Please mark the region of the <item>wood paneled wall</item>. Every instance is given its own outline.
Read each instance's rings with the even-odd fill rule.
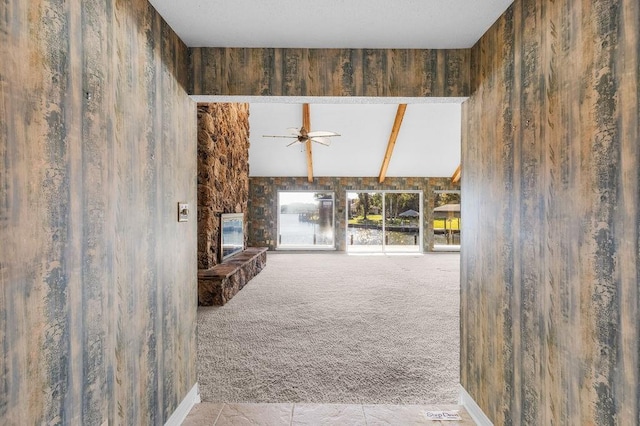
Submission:
[[[196,215],[187,223],[177,223],[177,201],[189,202],[195,212],[196,194],[196,106],[187,96],[188,50],[145,0],[108,0],[28,1],[11,0],[0,2],[0,267],[0,423],[11,425],[38,424],[163,424],[196,382],[195,358],[196,272]]]
[[[367,49],[337,49],[191,48],[192,87],[191,94],[198,95],[309,96],[349,96],[464,97],[469,95],[469,49],[451,50]]]
[[[461,382],[495,424],[616,424],[623,425],[640,424],[639,300],[640,254],[640,123],[639,118],[640,6],[637,0],[517,0],[471,51],[473,96],[463,105],[463,203],[461,329]]]
[[[461,331],[461,382],[496,424],[640,424],[639,300],[640,252],[639,44],[640,6],[636,0],[517,0],[472,50],[445,51],[262,49],[186,49],[145,0],[4,1],[0,3],[0,282],[0,417],[6,424],[162,424],[195,382],[196,222],[176,223],[176,202],[196,203],[196,111],[185,90],[197,95],[344,96],[473,96],[463,106],[463,201]]]

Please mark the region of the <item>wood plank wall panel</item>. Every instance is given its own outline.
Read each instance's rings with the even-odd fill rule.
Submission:
[[[469,49],[447,50],[371,49],[299,49],[191,48],[192,95],[310,96],[352,96],[463,97],[469,95]]]
[[[8,1],[0,3],[0,280],[0,349],[3,362],[0,369],[0,417],[4,424],[163,424],[195,383],[196,243],[196,219],[183,225],[176,222],[177,201],[196,203],[196,110],[187,93],[189,51],[146,1]]]
[[[640,5],[634,0],[571,1],[517,0],[473,48],[470,57],[472,96],[463,106],[463,206],[465,229],[462,234],[461,309],[461,382],[495,424],[640,424],[640,346],[639,282],[640,272],[640,122],[639,118],[640,44]]]

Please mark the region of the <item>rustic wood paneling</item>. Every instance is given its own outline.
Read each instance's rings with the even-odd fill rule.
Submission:
[[[312,96],[352,96],[463,97],[469,95],[469,64],[470,50],[352,49],[258,49],[236,48],[191,48],[192,95]]]
[[[473,48],[470,57],[472,96],[463,106],[463,206],[465,229],[462,234],[461,383],[496,424],[639,424],[639,356],[640,180],[639,115],[640,7],[636,0],[570,1],[517,0]]]
[[[10,1],[0,2],[0,262],[0,345],[3,363],[0,372],[0,417],[4,424],[163,424],[195,383],[196,241],[195,215],[186,225],[175,220],[178,200],[196,204],[196,105],[187,97],[188,50],[146,1]]]

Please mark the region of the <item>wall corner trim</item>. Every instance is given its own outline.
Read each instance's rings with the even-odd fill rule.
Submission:
[[[182,424],[193,407],[195,405],[201,402],[198,383],[196,383],[189,392],[166,422],[164,426],[179,426]]]
[[[464,388],[461,384],[460,386],[459,405],[462,405],[477,425],[482,426],[492,426],[494,425],[471,396]]]

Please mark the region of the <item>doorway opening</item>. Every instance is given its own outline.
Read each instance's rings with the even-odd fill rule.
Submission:
[[[256,199],[262,201],[260,197],[269,198],[269,204],[259,205],[257,220],[269,227],[269,245],[276,248],[279,252],[270,253],[270,269],[274,271],[277,260],[282,259],[280,263],[282,267],[279,273],[259,277],[271,285],[289,284],[274,290],[266,285],[253,287],[264,289],[270,289],[265,294],[269,297],[274,297],[274,302],[269,309],[273,312],[290,312],[291,305],[281,305],[276,307],[278,302],[290,300],[281,296],[290,291],[301,304],[301,311],[307,313],[311,323],[322,323],[321,319],[328,313],[321,303],[311,302],[307,299],[307,295],[316,294],[312,291],[302,291],[296,283],[306,282],[309,276],[308,271],[314,271],[313,277],[323,285],[315,285],[310,289],[321,289],[323,294],[334,294],[339,296],[343,299],[359,301],[369,298],[377,301],[389,298],[401,300],[405,296],[407,288],[406,283],[415,281],[416,285],[411,289],[423,291],[423,280],[430,284],[437,281],[426,279],[431,274],[421,267],[416,271],[406,274],[406,279],[397,280],[388,278],[384,272],[390,269],[408,272],[408,267],[404,262],[423,260],[429,262],[436,257],[439,262],[443,259],[450,259],[448,272],[459,272],[459,263],[458,256],[454,254],[418,256],[414,254],[421,254],[431,241],[431,235],[424,234],[432,225],[425,221],[431,218],[432,201],[424,196],[418,185],[404,184],[384,186],[394,188],[410,187],[417,190],[395,191],[375,191],[367,188],[376,188],[376,185],[360,185],[355,181],[344,183],[334,184],[331,177],[324,181],[316,180],[316,185],[299,185],[287,181],[287,177],[280,174],[264,175],[286,182],[281,185],[276,185],[263,192],[256,191]],[[393,246],[402,246],[399,253],[415,253],[410,256],[383,256],[375,257],[330,255],[322,256],[340,261],[344,258],[346,265],[345,272],[337,273],[335,268],[327,268],[328,262],[324,259],[312,261],[322,253],[304,253],[300,256],[292,251],[323,250],[338,250],[342,251],[344,247],[348,253],[353,253],[353,248],[349,247],[350,238],[348,225],[350,214],[351,200],[347,198],[348,192],[364,192],[374,195],[379,193],[381,209],[378,210],[379,218],[375,218],[375,211],[368,211],[367,219],[377,219],[380,227],[379,247],[374,248],[380,253],[392,253]],[[333,239],[323,240],[315,229],[311,231],[313,223],[312,219],[304,221],[297,220],[299,225],[301,221],[307,228],[303,238],[294,239],[294,227],[287,225],[286,220],[282,220],[284,214],[294,214],[287,208],[287,213],[282,213],[282,207],[295,204],[292,200],[286,201],[287,193],[332,193],[331,233]],[[219,345],[214,342],[233,342],[230,339],[215,337],[210,345],[204,344],[203,347],[217,347],[214,357],[222,353],[224,360],[240,359],[240,357],[227,357],[228,351],[232,348],[239,348],[242,355],[254,356],[255,352],[247,351],[247,340],[238,339],[237,330],[231,330],[230,335],[236,343],[230,343]],[[374,272],[373,276],[380,276],[381,288],[391,292],[387,293],[370,290],[371,282],[370,278],[373,267],[362,268],[359,273],[354,272],[353,260],[376,261],[375,266],[385,266],[389,268],[380,268],[378,273]],[[456,323],[451,329],[452,333],[447,333],[447,344],[453,344],[445,352],[453,355],[453,359],[444,363],[447,371],[457,372],[458,364],[455,360],[458,356],[457,347],[458,337],[455,333],[460,329]],[[447,282],[454,291],[446,300],[450,301],[454,309],[452,314],[445,317],[446,320],[456,320],[456,313],[459,309],[459,300],[455,298],[459,291],[459,278],[455,276]],[[404,243],[396,244],[394,226],[417,224],[418,233],[408,234],[413,240],[404,240]],[[432,339],[428,343],[413,339],[410,334],[403,332],[394,334],[403,339],[414,342],[420,354],[431,353]],[[404,193],[417,197],[420,201],[415,209],[401,209],[401,196],[395,195]],[[407,306],[407,312],[415,313],[419,320],[418,324],[426,324],[419,317],[431,319],[436,317],[424,313],[422,303],[417,307]],[[290,343],[283,342],[280,346],[291,354],[294,350],[302,346],[298,343],[305,340],[304,336],[300,338],[292,338]],[[228,380],[212,380],[207,383],[221,383],[223,392],[241,390],[240,387],[226,386],[232,380],[237,380],[237,376],[233,376]],[[351,292],[354,285],[354,280],[361,280],[365,283],[363,288],[368,290],[360,297],[354,297]],[[242,309],[242,316],[248,312],[264,312],[265,298],[258,297],[260,309]],[[223,330],[222,323],[229,324],[229,317],[224,317],[215,322],[211,328],[218,331]],[[222,310],[203,310],[198,311],[199,318],[204,322],[204,316],[208,314],[222,313]],[[277,325],[275,330],[288,330],[292,323],[286,321]],[[218,368],[216,369],[202,369],[209,372],[223,373],[229,371],[241,371],[232,369]],[[325,282],[338,284],[337,290],[326,292]],[[357,353],[362,347],[357,339],[351,339],[355,349],[349,353]],[[357,361],[346,363],[344,358],[339,357],[337,362],[343,365],[357,365]],[[223,393],[209,388],[206,393],[218,397]],[[349,318],[355,318],[359,321],[362,316],[353,314],[351,310],[347,309],[342,312],[349,312]],[[301,271],[308,274],[300,276],[292,276],[291,270]],[[341,391],[343,395],[357,395],[354,390]],[[373,248],[373,244],[363,247],[364,251],[370,253]],[[271,102],[261,98],[251,100],[251,102]],[[273,402],[278,402],[275,396],[269,396],[266,400]],[[295,176],[305,176],[305,169],[300,172],[294,172]],[[205,355],[199,354],[200,365],[207,365],[202,360]],[[398,312],[387,308],[385,312],[392,312],[391,319]],[[297,387],[299,383],[294,383],[295,386],[287,386],[287,392]],[[293,370],[279,367],[274,371],[291,371]],[[204,328],[199,328],[200,337],[205,336]],[[317,271],[328,272],[327,276],[323,278]],[[249,335],[256,336],[255,330],[248,329]],[[319,211],[316,225],[320,227],[320,216]],[[386,264],[386,262],[403,262],[397,265]],[[441,265],[433,273],[442,273]],[[265,333],[262,335],[279,335],[277,331],[273,333]],[[309,312],[308,306],[318,308],[314,311]],[[300,267],[303,260],[308,262],[304,267]],[[345,279],[337,282],[336,275]],[[418,213],[417,220],[415,214],[407,210],[413,210]],[[269,344],[255,346],[270,348]],[[338,303],[333,303],[329,306],[343,306]],[[434,297],[427,297],[427,301],[434,301]],[[332,336],[341,336],[341,333],[332,333]],[[303,357],[298,356],[294,359],[307,360]],[[322,375],[322,377],[337,377],[334,375]],[[444,395],[439,391],[435,391],[435,395]],[[269,366],[269,363],[260,363],[255,364]],[[247,385],[248,391],[256,388]],[[429,186],[425,185],[424,191],[429,191]],[[388,388],[392,389],[394,384],[390,382]],[[376,302],[374,306],[380,306],[384,304]],[[266,369],[267,374],[275,369]],[[408,297],[412,301],[421,299]],[[376,328],[380,330],[380,325],[376,322]],[[274,361],[272,353],[268,359]],[[443,329],[439,322],[437,329]],[[285,358],[277,357],[276,362]],[[448,187],[444,184],[436,186],[443,187]],[[360,306],[369,306],[360,302]],[[377,310],[372,313],[377,314],[381,311]],[[248,366],[251,360],[243,364]],[[418,356],[411,359],[418,359],[422,356]],[[313,100],[303,98],[302,101]],[[296,162],[298,163],[304,166],[304,162]],[[226,400],[234,400],[231,396]],[[318,155],[324,151],[318,150]],[[345,219],[345,226],[341,223]],[[427,292],[430,296],[434,292]],[[414,389],[412,385],[407,389]],[[424,391],[419,393],[424,396]],[[417,327],[413,330],[421,330]],[[323,354],[320,349],[318,353]],[[409,365],[405,368],[411,369]],[[318,365],[327,365],[323,363]],[[404,215],[399,215],[408,212]]]

